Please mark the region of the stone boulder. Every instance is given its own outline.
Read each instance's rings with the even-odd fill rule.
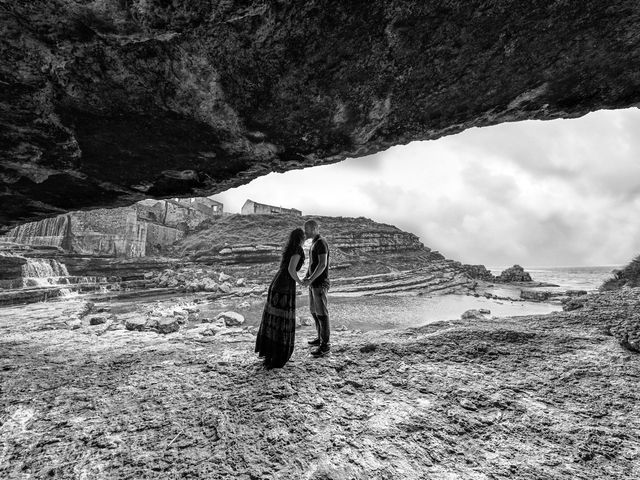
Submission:
[[[551,295],[551,292],[547,291],[523,290],[522,290],[519,297],[525,300],[538,301],[545,301],[549,299]]]
[[[180,319],[172,317],[164,317],[159,319],[154,326],[154,330],[162,334],[166,334],[176,332],[180,329]]]
[[[223,312],[217,315],[216,320],[222,320],[227,327],[241,326],[245,322],[245,318],[240,314],[236,312],[230,311],[226,311],[228,312]]]
[[[516,265],[504,270],[497,278],[498,281],[503,282],[531,282],[532,280],[531,276],[526,272],[524,270],[521,266],[516,264]]]
[[[484,309],[471,309],[466,311],[461,315],[461,319],[469,320],[478,319],[485,319],[486,315],[490,314],[490,310]]]
[[[202,282],[203,290],[207,292],[215,292],[219,289],[219,285],[213,279],[209,278],[205,278]]]
[[[131,318],[126,320],[125,327],[127,330],[134,331],[142,331],[145,329],[146,325],[147,322],[145,318],[139,317],[135,317],[137,318]]]
[[[73,319],[66,322],[65,322],[69,330],[74,330],[78,329],[82,327],[82,321],[79,319]]]
[[[93,316],[89,318],[89,324],[93,326],[102,324],[106,323],[108,319],[108,315],[100,315],[98,316]]]

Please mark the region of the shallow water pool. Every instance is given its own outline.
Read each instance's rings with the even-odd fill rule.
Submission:
[[[546,303],[496,300],[463,295],[419,296],[394,296],[388,295],[356,297],[347,297],[333,296],[330,293],[328,302],[332,329],[343,326],[349,329],[376,330],[418,326],[442,320],[458,319],[465,310],[485,308],[491,311],[491,316],[501,317],[522,315],[545,314],[562,310],[561,306]],[[214,315],[226,310],[234,310],[245,316],[247,325],[259,325],[265,298],[258,299],[218,301],[200,308],[203,315]],[[313,321],[308,309],[308,298],[304,295],[297,297],[297,314],[302,319]]]

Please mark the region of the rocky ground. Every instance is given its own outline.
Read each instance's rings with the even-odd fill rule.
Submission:
[[[305,342],[311,328],[300,328],[293,358],[283,369],[265,370],[253,352],[255,329],[198,318],[195,305],[141,306],[135,315],[81,300],[5,308],[0,311],[0,478],[140,479],[144,478],[315,479],[579,479],[639,478],[640,470],[639,396],[640,356],[621,347],[608,326],[638,307],[638,289],[590,297],[576,310],[542,316],[438,322],[418,328],[381,331],[333,331],[331,355],[320,360],[309,357]],[[164,317],[169,309],[172,317],[181,319],[178,330],[164,335],[150,319]],[[144,331],[128,330],[127,324],[144,316]]]

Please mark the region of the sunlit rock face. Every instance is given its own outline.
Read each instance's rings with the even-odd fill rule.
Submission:
[[[218,192],[272,171],[284,171],[372,153],[393,145],[455,133],[470,127],[522,119],[575,117],[597,109],[626,107],[640,102],[640,4],[634,0],[590,1],[394,1],[302,2],[284,1],[208,2],[149,0],[15,0],[0,7],[0,205],[0,229],[6,230],[15,224],[78,209],[127,205],[146,197],[199,196]]]

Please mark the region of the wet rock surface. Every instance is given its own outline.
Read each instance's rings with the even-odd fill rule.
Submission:
[[[381,151],[393,145],[443,136],[469,128],[513,120],[576,117],[597,109],[629,107],[640,102],[640,80],[636,73],[640,64],[639,7],[635,1],[541,2],[519,1],[430,3],[408,0],[361,2],[259,2],[119,1],[22,0],[5,3],[0,13],[2,40],[0,44],[3,124],[0,228],[77,209],[127,205],[144,198],[206,195],[237,186],[267,173],[324,164]]]
[[[125,314],[114,307],[112,324],[89,326],[86,304],[78,300],[0,309],[0,446],[0,475],[4,478],[35,477],[132,479],[163,476],[242,479],[273,477],[321,479],[448,478],[560,479],[589,478],[629,479],[640,476],[640,396],[636,385],[640,372],[640,356],[625,349],[602,328],[637,307],[639,293],[636,289],[615,297],[597,296],[584,309],[547,315],[487,320],[449,320],[415,328],[364,332],[349,330],[332,333],[332,354],[320,360],[309,356],[306,341],[313,328],[299,330],[292,360],[283,369],[265,370],[253,352],[255,330],[219,327],[217,334],[203,334],[210,323],[189,322],[177,332],[165,336],[153,331],[131,332],[123,328]],[[140,307],[139,316],[197,312],[197,303],[165,304]],[[67,322],[81,322],[74,330]]]

